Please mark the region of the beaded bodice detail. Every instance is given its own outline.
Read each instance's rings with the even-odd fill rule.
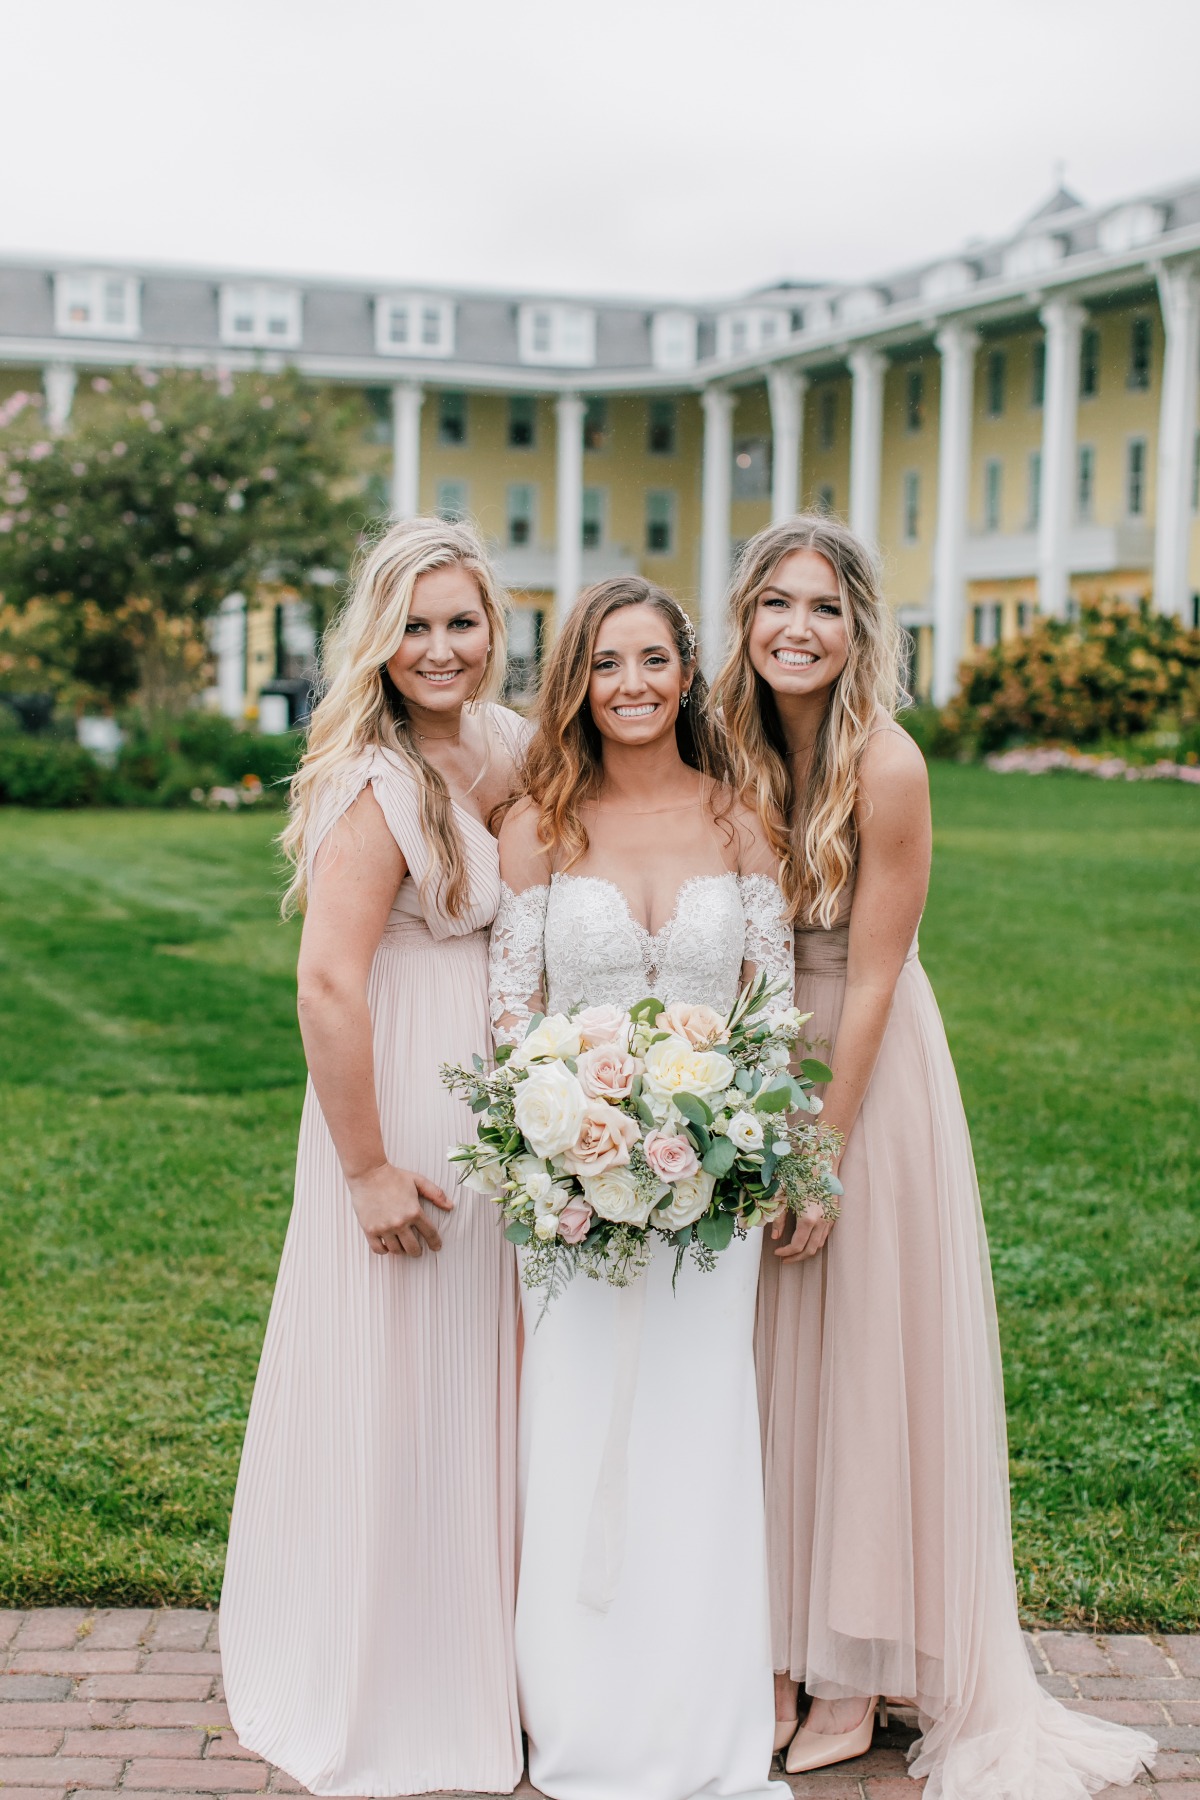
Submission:
[[[662,1000],[706,1004],[721,1013],[729,1010],[741,986],[743,962],[751,962],[781,989],[780,1003],[790,1003],[794,973],[792,938],[780,889],[768,876],[727,874],[692,876],[680,886],[669,919],[654,933],[636,919],[621,888],[601,877],[555,873],[549,885],[531,887],[517,895],[504,885],[491,939],[491,1001],[493,1026],[499,1041],[521,1038],[532,1011],[567,1012],[578,1006],[610,1004],[625,1009],[652,993]]]

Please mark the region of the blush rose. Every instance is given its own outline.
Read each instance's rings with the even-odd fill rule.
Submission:
[[[641,1065],[616,1043],[598,1045],[585,1051],[577,1063],[577,1078],[588,1097],[614,1101],[628,1097]]]
[[[604,1101],[596,1099],[586,1104],[576,1141],[562,1153],[561,1162],[566,1172],[579,1176],[595,1176],[616,1166],[628,1164],[632,1147],[641,1136],[637,1121]]]
[[[673,1183],[694,1175],[699,1171],[700,1163],[695,1148],[685,1135],[668,1132],[660,1128],[648,1133],[643,1144],[643,1153],[650,1168],[664,1181]]]

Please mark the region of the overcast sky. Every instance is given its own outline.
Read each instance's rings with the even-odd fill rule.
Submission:
[[[205,0],[0,0],[0,248],[438,283],[712,297],[776,279],[866,276],[1012,229],[1052,188],[1056,163],[1083,198],[1094,203],[1200,175],[1200,5],[1191,0],[726,0]]]

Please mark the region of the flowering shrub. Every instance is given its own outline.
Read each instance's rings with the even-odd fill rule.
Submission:
[[[71,431],[55,439],[45,433],[35,401],[17,395],[0,412],[0,681],[8,691],[53,691],[68,702],[119,704],[140,689],[152,708],[194,689],[207,652],[202,624],[226,595],[271,579],[321,602],[328,589],[312,589],[313,571],[345,568],[354,543],[347,508],[335,495],[347,469],[333,403],[291,373],[219,381],[199,372],[143,370],[96,378],[79,403]]]
[[[111,768],[103,766],[74,740],[49,734],[34,736],[6,727],[7,710],[0,706],[0,804],[60,809],[87,806],[160,807],[200,805],[237,811],[248,805],[279,808],[286,802],[287,785],[305,745],[302,733],[263,737],[238,728],[220,716],[193,712],[178,720],[147,721],[137,716],[125,721],[126,738]]]
[[[1169,721],[1187,733],[1200,722],[1200,631],[1186,629],[1177,618],[1154,612],[1147,600],[1135,605],[1109,600],[1083,605],[1078,622],[1041,619],[1029,634],[1001,643],[962,667],[962,689],[942,712],[939,742],[967,751],[992,752],[1022,742],[1088,745],[1103,739],[1129,739]]]

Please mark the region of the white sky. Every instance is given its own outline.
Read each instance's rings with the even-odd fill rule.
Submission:
[[[1057,162],[1085,201],[1099,202],[1200,175],[1200,4],[1184,0],[676,0],[263,0],[0,0],[0,249],[463,284],[642,294],[721,295],[778,278],[865,276],[1009,230],[1050,191]]]

